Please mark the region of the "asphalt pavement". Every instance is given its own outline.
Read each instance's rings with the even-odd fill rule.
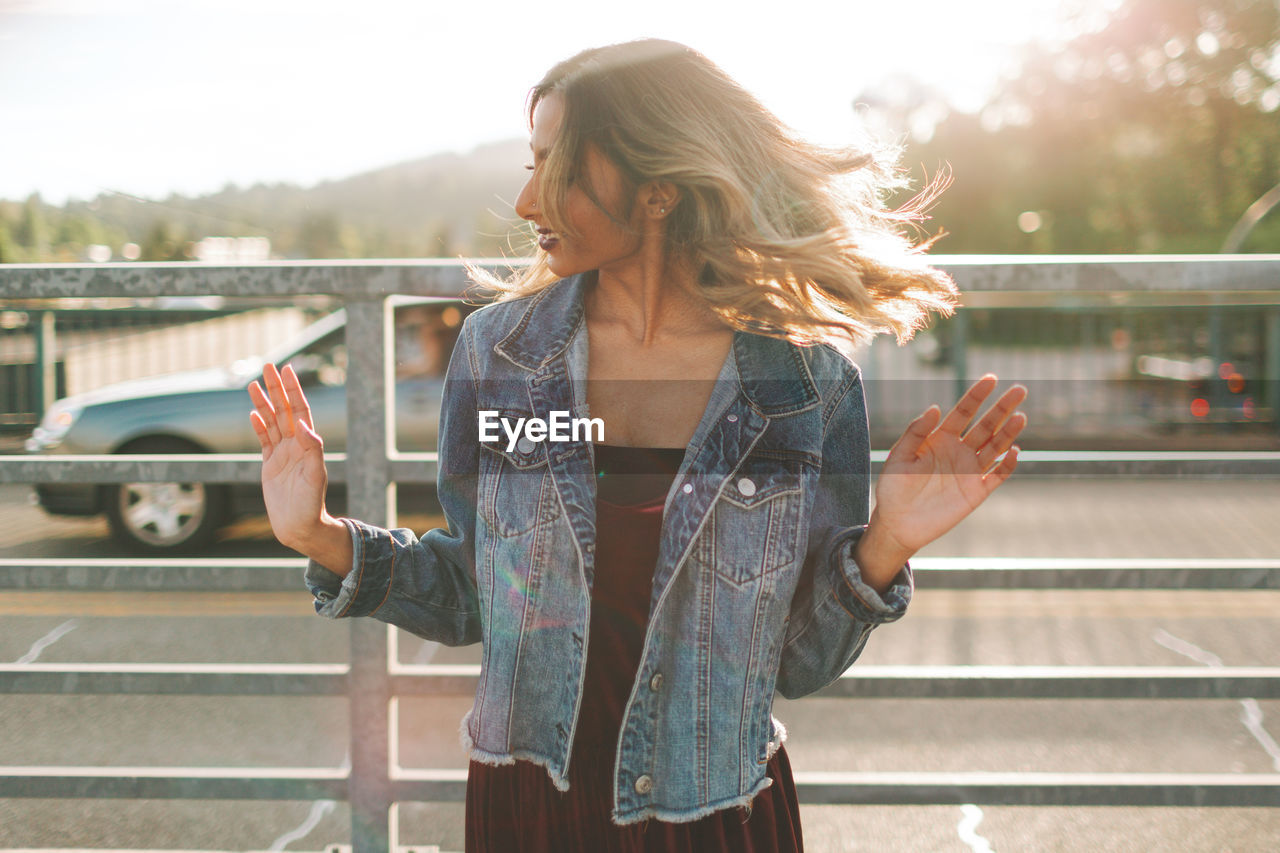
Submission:
[[[808,700],[778,701],[774,712],[792,731],[788,746],[795,771],[988,771],[1272,774],[1280,772],[1280,702],[1244,700]],[[1280,666],[1280,592],[936,590],[921,586],[905,619],[876,631],[860,661],[863,665],[989,664],[1036,665]],[[1021,480],[1016,476],[960,527],[925,549],[921,556],[1280,558],[1280,483],[1268,481]],[[0,765],[338,766],[346,759],[347,707],[343,699],[2,695]],[[238,595],[0,592],[0,660],[54,662],[311,662],[347,660],[343,626],[317,618],[302,588],[297,594]],[[807,849],[819,851],[1274,851],[1280,848],[1280,808],[1199,808],[934,806],[856,807],[803,805]],[[251,849],[321,850],[346,839],[348,814],[343,803],[0,800],[0,848]],[[25,486],[0,486],[0,558],[118,556],[102,521],[51,519],[27,502]],[[466,767],[456,733],[468,699],[401,699],[401,757],[405,766]],[[460,804],[405,804],[400,811],[404,842],[462,849]],[[263,519],[242,519],[208,556],[285,556]],[[475,662],[476,649],[442,649],[404,636],[400,652],[403,661]],[[436,521],[429,516],[405,516],[401,522],[420,531]]]

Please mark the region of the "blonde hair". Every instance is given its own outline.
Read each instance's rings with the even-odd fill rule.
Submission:
[[[540,210],[554,232],[573,234],[562,213],[571,180],[599,204],[580,165],[591,145],[618,167],[628,191],[624,216],[640,184],[650,181],[670,182],[678,189],[678,201],[667,219],[668,249],[693,260],[699,293],[731,327],[805,343],[843,338],[859,345],[880,332],[893,332],[901,344],[927,323],[928,310],[951,315],[959,293],[949,276],[925,263],[923,253],[933,240],[914,246],[901,231],[923,217],[923,209],[947,183],[938,179],[906,206],[890,211],[885,196],[907,183],[896,170],[897,151],[825,148],[800,140],[757,100],[703,55],[674,41],[647,39],[586,50],[552,68],[529,93],[529,121],[539,102],[552,93],[562,98],[563,123],[541,167],[538,200]],[[469,266],[476,283],[499,291],[499,301],[535,294],[557,280],[540,249],[529,266],[514,270],[509,280]],[[619,213],[605,211],[625,226]]]

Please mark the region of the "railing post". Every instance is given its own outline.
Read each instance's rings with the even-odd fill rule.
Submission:
[[[1273,307],[1266,314],[1266,325],[1265,363],[1263,370],[1263,379],[1265,402],[1271,415],[1273,427],[1280,431],[1280,308]]]
[[[57,398],[57,363],[55,321],[56,313],[51,310],[36,312],[35,335],[35,363],[36,367],[35,386],[35,416],[38,421]]]
[[[952,321],[954,331],[952,355],[954,363],[954,376],[955,392],[954,401],[958,401],[963,395],[968,387],[967,368],[967,313],[965,308],[960,307],[955,310]],[[948,407],[944,407],[944,417],[945,411]]]
[[[1220,376],[1220,367],[1226,360],[1227,356],[1224,308],[1216,298],[1209,309],[1209,356],[1212,363],[1212,368],[1208,383],[1208,398],[1212,412],[1218,412],[1224,421],[1215,425],[1213,430],[1221,432],[1230,428],[1226,420],[1227,394],[1227,384],[1224,378]]]
[[[390,393],[394,351],[391,309],[384,297],[350,301],[347,305],[347,469],[348,510],[349,516],[382,526],[395,526],[395,490],[390,478],[389,450],[393,445],[394,393]],[[353,853],[384,853],[389,850],[389,824],[391,797],[389,770],[389,689],[387,627],[371,619],[355,619],[350,622],[350,691],[349,698],[351,761],[349,796]]]

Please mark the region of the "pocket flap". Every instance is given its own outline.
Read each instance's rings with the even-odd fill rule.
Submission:
[[[496,440],[480,442],[481,446],[498,455],[504,457],[514,468],[527,469],[547,464],[547,440],[535,441],[525,436],[524,425],[535,416],[530,412],[513,409],[486,410],[497,411],[497,416],[490,416],[487,422],[492,425],[488,431],[488,435],[497,436]],[[514,429],[519,425],[518,435],[514,443],[504,427],[504,423]]]
[[[739,506],[749,509],[780,495],[801,491],[805,473],[805,466],[810,464],[804,455],[779,451],[766,451],[750,454],[729,479],[722,493],[724,499]]]

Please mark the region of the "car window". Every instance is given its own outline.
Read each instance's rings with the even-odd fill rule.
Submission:
[[[348,363],[348,352],[345,340],[345,328],[340,328],[322,337],[291,357],[288,361],[293,367],[304,387],[320,385],[327,386],[345,386]]]

